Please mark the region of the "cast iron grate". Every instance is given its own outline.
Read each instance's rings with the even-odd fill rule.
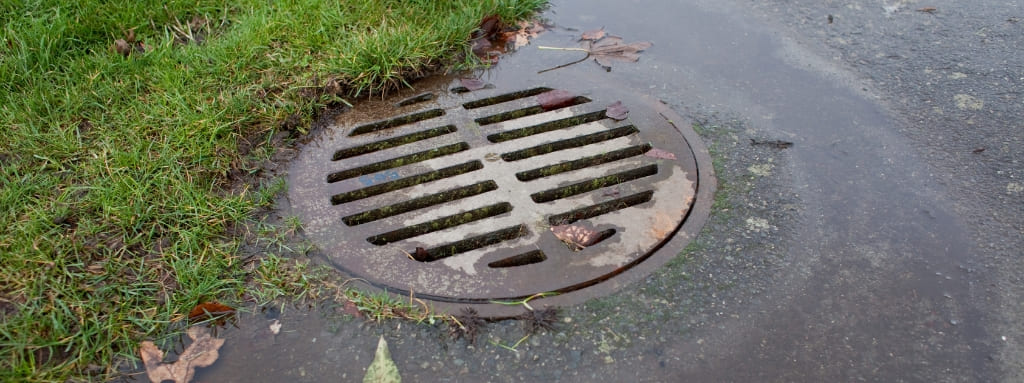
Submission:
[[[336,266],[374,285],[440,301],[474,303],[525,297],[546,292],[569,292],[596,284],[642,262],[673,236],[689,214],[698,188],[697,163],[688,143],[673,124],[644,102],[622,100],[630,110],[629,118],[619,121],[608,118],[604,109],[613,102],[596,93],[577,96],[551,110],[538,102],[537,96],[552,89],[538,87],[510,92],[493,89],[474,92],[457,92],[422,98],[432,105],[384,120],[337,126],[308,146],[292,166],[291,200],[310,235]],[[561,242],[550,229],[558,225],[574,225],[596,234],[593,243],[581,249]],[[645,155],[655,148],[672,153],[674,157]]]

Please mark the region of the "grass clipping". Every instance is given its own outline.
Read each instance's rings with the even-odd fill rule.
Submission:
[[[387,343],[382,335],[379,340],[374,359],[368,368],[363,380],[364,383],[401,383],[401,378],[397,366],[391,358]]]

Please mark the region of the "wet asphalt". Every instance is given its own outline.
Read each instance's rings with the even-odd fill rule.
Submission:
[[[372,324],[338,315],[287,308],[284,313],[243,315],[238,328],[223,332],[228,339],[218,363],[199,372],[199,381],[360,381],[380,334],[385,336],[405,381],[822,381],[953,382],[1024,381],[1024,169],[1024,50],[1024,9],[1019,1],[720,1],[579,1],[555,1],[545,16],[553,28],[479,76],[498,87],[515,88],[527,79],[568,87],[577,81],[596,81],[661,100],[695,125],[712,153],[721,184],[713,215],[695,242],[677,261],[608,297],[564,309],[556,330],[529,336],[518,322],[490,324],[473,345],[449,337],[445,326],[395,322]],[[600,27],[627,40],[654,42],[638,63],[617,64],[609,73],[590,61],[538,75],[537,71],[579,58],[568,52],[537,50],[536,45],[574,47],[581,31]],[[786,149],[750,145],[750,139],[794,142]],[[283,323],[282,333],[273,337],[264,325],[274,318]]]

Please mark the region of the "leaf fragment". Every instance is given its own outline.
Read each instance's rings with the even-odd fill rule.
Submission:
[[[486,83],[482,80],[474,78],[460,78],[459,80],[462,86],[466,88],[467,90],[472,91],[483,89],[486,87]]]
[[[364,383],[401,383],[401,378],[397,366],[392,359],[385,339],[381,336],[378,343],[374,358],[367,370],[363,380]]]
[[[143,341],[140,345],[140,353],[149,378],[154,383],[160,383],[168,380],[178,383],[186,383],[192,381],[196,368],[211,366],[219,357],[219,349],[226,340],[211,337],[208,331],[199,326],[193,326],[188,329],[186,333],[188,337],[192,339],[192,343],[180,354],[175,362],[169,363],[162,363],[164,354],[153,342]]]
[[[602,240],[602,233],[581,226],[571,225],[557,225],[550,228],[551,232],[560,240],[568,245],[574,251],[579,251],[586,247],[593,245]]]
[[[654,158],[672,160],[676,160],[676,156],[672,153],[658,148],[653,148],[644,154],[647,156]]]
[[[573,102],[577,96],[569,91],[557,89],[542,93],[537,95],[536,98],[541,107],[547,111],[556,109],[572,105]]]
[[[599,40],[605,36],[604,26],[603,28],[586,31],[581,35],[581,40],[586,40],[595,41]]]
[[[617,121],[625,120],[628,116],[629,111],[627,107],[623,105],[621,101],[617,101],[606,108],[605,114],[607,117]]]
[[[412,258],[417,261],[423,262],[431,258],[430,257],[429,251],[422,247],[417,247],[412,255]]]

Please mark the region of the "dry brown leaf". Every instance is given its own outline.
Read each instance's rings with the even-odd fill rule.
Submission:
[[[140,344],[140,353],[149,378],[154,383],[158,383],[169,380],[178,383],[186,383],[191,381],[195,373],[195,368],[211,366],[219,357],[219,349],[223,344],[225,340],[211,337],[206,329],[194,325],[187,330],[187,334],[193,341],[179,356],[176,362],[164,363],[162,361],[164,355],[155,344],[149,341],[145,341]]]
[[[584,227],[572,225],[557,225],[550,228],[551,232],[560,240],[570,246],[574,251],[578,251],[586,247],[593,245],[601,240],[601,233]]]
[[[543,109],[548,111],[572,105],[577,96],[574,94],[568,91],[557,89],[538,94],[536,97],[538,102]]]
[[[599,40],[605,36],[605,32],[603,26],[602,28],[588,31],[584,32],[581,36],[581,40],[586,40],[595,41]]]
[[[598,64],[602,66],[607,71],[611,71],[611,61],[635,62],[639,60],[639,52],[651,47],[653,43],[647,42],[637,42],[623,45],[621,37],[609,36],[593,44],[588,51]]]
[[[628,108],[623,105],[621,101],[617,101],[606,108],[605,114],[607,117],[617,121],[623,120],[627,118],[629,112]]]
[[[417,261],[424,262],[431,258],[429,251],[422,247],[417,247],[412,255],[412,258]]]
[[[546,30],[545,26],[535,21],[523,21],[519,23],[519,29],[513,32],[509,32],[511,35],[506,38],[507,41],[512,41],[514,49],[518,49],[528,44],[530,40],[535,39],[538,35]]]

